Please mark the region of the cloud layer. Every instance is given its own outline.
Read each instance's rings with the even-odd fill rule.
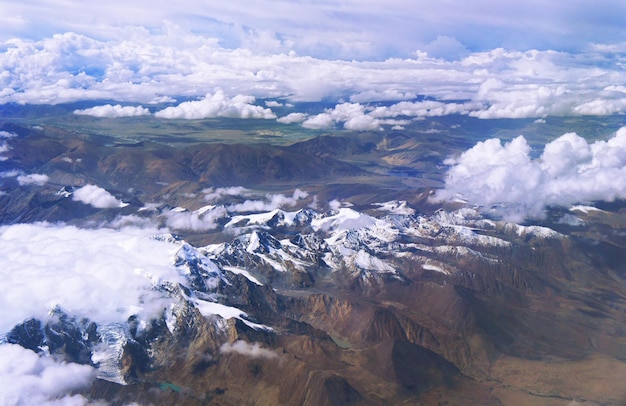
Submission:
[[[203,2],[181,0],[175,4],[163,0],[127,2],[117,0],[101,3],[79,3],[69,6],[63,3],[38,0],[26,2],[9,0],[3,3],[3,11],[0,15],[0,42],[16,36],[37,39],[56,33],[72,31],[110,40],[130,39],[140,30],[157,33],[174,32],[179,25],[232,48],[250,49],[273,54],[294,52],[329,59],[382,59],[389,56],[404,57],[419,48],[433,55],[456,59],[469,49],[479,51],[493,48],[579,50],[591,42],[617,43],[626,41],[626,35],[623,30],[626,7],[620,0],[604,0],[601,8],[588,2],[495,2],[486,0],[416,3],[410,0],[393,0],[384,2],[348,0],[321,0],[313,2],[296,2],[261,0],[219,2]]]
[[[42,405],[47,406],[58,405],[85,405],[90,402],[80,395],[69,395],[68,392],[88,387],[95,378],[95,371],[91,366],[60,362],[57,362],[50,357],[40,357],[32,351],[18,345],[6,344],[0,346],[0,394],[0,404],[7,405]]]
[[[445,188],[436,193],[435,200],[462,198],[513,221],[520,221],[527,217],[543,217],[545,206],[552,205],[568,206],[578,203],[589,203],[596,200],[609,201],[626,198],[626,127],[622,127],[610,140],[591,143],[574,133],[567,133],[547,144],[539,158],[532,158],[530,146],[522,135],[503,145],[499,139],[490,139],[479,143],[456,158],[448,159],[447,164],[451,165],[447,173]]]
[[[398,125],[389,120],[453,114],[465,114],[481,118],[509,118],[626,113],[626,88],[619,83],[626,83],[624,45],[591,45],[577,54],[545,50],[513,51],[502,48],[464,53],[461,58],[453,60],[437,58],[425,52],[415,52],[404,57],[372,61],[322,59],[287,52],[267,53],[257,49],[234,49],[223,46],[215,39],[168,25],[167,30],[154,32],[138,28],[127,29],[125,38],[106,40],[70,32],[54,35],[35,41],[13,39],[0,47],[0,104],[11,103],[51,104],[81,100],[116,100],[119,104],[100,105],[76,112],[104,117],[116,117],[148,113],[147,109],[136,104],[169,103],[173,105],[156,112],[157,117],[194,119],[216,117],[253,118],[273,119],[276,114],[258,99],[272,99],[271,108],[281,108],[280,123],[302,123],[306,127],[316,129],[337,125],[352,130],[374,130],[383,125]],[[288,102],[336,100],[337,106],[324,112],[289,111]],[[175,100],[181,97],[187,100],[175,105]]]
[[[0,227],[0,256],[3,264],[0,275],[5,287],[0,302],[0,334],[8,332],[14,325],[32,317],[45,320],[50,310],[56,306],[80,317],[86,317],[102,323],[125,322],[131,314],[153,316],[163,309],[162,295],[153,290],[153,284],[161,280],[182,281],[173,261],[178,246],[149,238],[156,230],[141,230],[126,228],[118,231],[109,229],[90,230],[46,224],[21,224]]]

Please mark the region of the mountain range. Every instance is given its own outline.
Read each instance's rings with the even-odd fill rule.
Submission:
[[[362,134],[358,137],[323,136],[288,145],[220,143],[171,145],[145,140],[126,142],[63,130],[5,123],[1,130],[16,136],[7,139],[1,167],[0,219],[5,230],[19,223],[75,225],[93,230],[135,227],[157,231],[141,236],[172,252],[170,278],[161,277],[148,268],[139,270],[150,282],[150,293],[139,301],[145,308],[153,295],[158,298],[150,317],[138,311],[114,322],[51,303],[46,317],[32,316],[1,332],[1,343],[18,345],[50,358],[93,367],[97,378],[89,385],[72,392],[90,400],[116,404],[300,404],[304,405],[473,404],[618,405],[626,399],[621,379],[626,369],[626,242],[624,234],[626,206],[620,201],[592,206],[549,207],[546,218],[519,224],[492,217],[461,200],[436,204],[429,199],[442,176],[404,182],[403,167],[415,171],[435,149],[423,150],[424,141],[401,135]],[[113,203],[103,208],[79,195],[86,184]],[[115,247],[121,258],[137,244],[134,239]],[[28,174],[46,174],[45,183],[26,181]]]

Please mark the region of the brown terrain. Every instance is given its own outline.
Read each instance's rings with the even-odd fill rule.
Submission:
[[[129,348],[125,366],[132,383],[124,386],[98,379],[87,394],[112,404],[259,405],[470,405],[617,405],[626,404],[626,278],[626,204],[617,201],[601,210],[578,214],[585,226],[568,225],[558,221],[564,210],[557,208],[542,224],[560,233],[560,238],[547,238],[498,222],[492,229],[478,229],[476,233],[507,241],[507,246],[483,246],[452,239],[445,227],[432,232],[432,238],[397,242],[422,244],[410,256],[392,261],[401,271],[401,279],[367,278],[348,269],[338,273],[312,265],[300,276],[270,274],[251,257],[246,259],[250,272],[270,282],[260,287],[241,277],[223,292],[235,304],[274,331],[255,330],[235,319],[219,322],[192,312],[178,334],[162,332],[149,341],[156,354],[149,366]],[[434,184],[440,181],[432,167],[443,153],[426,149],[422,141],[398,134],[384,137],[365,133],[361,138],[321,137],[284,146],[213,143],[171,146],[147,141],[130,144],[103,143],[83,134],[69,134],[59,129],[36,130],[7,124],[2,128],[19,134],[12,142],[5,168],[50,175],[50,181],[43,187],[19,186],[13,178],[4,178],[0,198],[0,218],[3,224],[37,220],[74,222],[110,220],[121,213],[130,214],[149,201],[196,209],[204,204],[196,195],[206,187],[239,186],[279,192],[301,186],[324,201],[339,197],[354,203],[357,209],[372,212],[371,203],[396,199],[405,200],[423,216],[435,215],[437,209],[425,200]],[[59,197],[55,192],[66,186],[78,187],[88,183],[97,184],[131,204],[124,209],[100,210]],[[220,351],[221,344],[240,340],[259,344],[273,355],[253,356]],[[422,176],[419,188],[392,173],[411,169]],[[198,246],[216,239],[203,234],[180,234]],[[418,254],[451,270],[447,273],[437,272],[416,259]],[[274,238],[293,238],[285,230],[272,231]],[[465,255],[468,249],[479,255]]]

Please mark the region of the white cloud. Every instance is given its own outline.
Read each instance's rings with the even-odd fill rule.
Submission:
[[[395,89],[386,89],[382,90],[367,90],[350,96],[350,101],[354,103],[364,103],[371,102],[388,101],[409,100],[417,98],[418,94],[414,92],[407,91],[405,92],[401,92]]]
[[[284,104],[276,101],[270,100],[271,101],[266,101],[265,104],[266,106],[271,108],[272,107],[280,107],[284,106]]]
[[[327,113],[323,113],[307,118],[302,124],[303,127],[311,129],[323,129],[333,127],[336,123],[331,115]]]
[[[261,212],[274,210],[283,207],[293,207],[301,200],[307,197],[308,193],[299,189],[296,189],[291,197],[280,194],[270,194],[266,195],[265,200],[246,200],[245,202],[228,206],[227,209],[230,212],[249,212],[254,211]]]
[[[431,57],[455,60],[468,54],[468,51],[466,47],[454,37],[443,35],[438,35],[437,38],[425,46],[420,49],[427,52]]]
[[[4,131],[0,131],[0,138],[7,139],[13,138],[17,137],[17,134],[10,132]]]
[[[42,174],[30,174],[26,175],[21,175],[17,177],[17,180],[20,185],[36,185],[41,186],[49,181],[48,175]]]
[[[458,196],[513,221],[518,221],[528,217],[543,217],[546,205],[569,206],[576,203],[584,204],[597,200],[611,201],[617,198],[626,198],[626,127],[622,127],[610,140],[590,143],[574,133],[568,133],[547,144],[539,158],[533,160],[529,146],[523,135],[503,145],[499,139],[491,139],[479,143],[458,157],[446,161],[451,166],[447,173],[445,188],[436,193],[435,200],[451,199]]]
[[[71,406],[86,405],[90,402],[81,395],[71,395],[69,392],[86,388],[95,380],[95,370],[90,366],[56,361],[50,357],[40,357],[32,351],[17,345],[7,344],[0,346],[0,394],[0,404],[7,405],[16,405]]]
[[[236,353],[252,358],[258,358],[273,359],[278,357],[277,353],[272,350],[264,348],[257,342],[249,343],[243,340],[238,340],[232,343],[224,343],[220,348],[220,353]]]
[[[23,175],[23,172],[22,172],[18,170],[12,170],[8,171],[0,172],[0,178],[15,177]]]
[[[225,197],[232,196],[249,196],[254,192],[241,186],[234,186],[232,187],[210,188],[205,189],[201,192],[205,193],[204,200],[208,202],[215,202]]]
[[[295,112],[296,113],[291,113],[286,116],[278,118],[277,122],[285,124],[298,123],[300,123],[306,120],[309,114],[305,113]]]
[[[153,290],[154,283],[164,280],[184,282],[173,262],[178,245],[152,239],[157,230],[126,228],[121,230],[103,229],[87,230],[69,226],[45,224],[20,224],[0,227],[0,260],[3,264],[0,273],[5,288],[0,299],[0,334],[8,332],[13,326],[31,317],[46,321],[49,310],[57,306],[78,317],[85,317],[100,323],[125,322],[129,316],[136,314],[145,319],[157,316],[166,304],[163,294]]]
[[[161,316],[173,300],[165,293],[153,288],[164,281],[185,283],[185,279],[175,265],[175,259],[181,245],[155,239],[151,236],[163,233],[156,229],[124,228],[120,230],[104,229],[84,229],[58,224],[37,223],[0,226],[0,278],[3,282],[3,293],[0,299],[0,336],[7,333],[17,324],[29,318],[47,320],[51,309],[58,307],[78,318],[85,317],[101,325],[112,323],[125,323],[132,314],[145,321]],[[49,357],[42,357],[17,345],[3,344],[0,349],[0,404],[75,405],[92,404],[80,395],[70,395],[76,390],[88,387],[95,378],[95,369],[89,366],[61,362]]]
[[[334,211],[338,210],[342,207],[342,203],[338,200],[334,199],[328,202],[329,208],[329,209]]]
[[[610,100],[597,99],[583,103],[573,108],[574,113],[582,115],[600,115],[598,116],[609,115],[619,113],[626,111],[626,98],[619,99],[608,99]]]
[[[389,201],[382,203],[373,203],[374,206],[379,206],[380,208],[376,210],[386,211],[393,214],[410,215],[415,214],[415,210],[409,207],[407,201]]]
[[[370,130],[375,130],[379,128],[381,123],[376,117],[365,114],[366,107],[358,103],[341,103],[331,109],[327,109],[325,112],[308,118],[302,124],[304,128],[319,129],[332,127],[339,123],[343,123],[344,128],[351,130],[361,131]]]
[[[180,230],[205,231],[214,229],[218,227],[217,221],[227,215],[226,209],[222,206],[218,206],[194,212],[172,210],[163,214],[167,226],[173,229]]]
[[[403,101],[389,106],[383,106],[375,108],[369,114],[373,117],[379,118],[400,117],[430,117],[443,116],[453,114],[468,114],[473,111],[479,110],[482,106],[476,103],[446,103],[438,101],[426,100],[428,101],[410,102]]]
[[[379,120],[368,115],[361,114],[357,116],[350,118],[344,122],[344,128],[351,130],[361,131],[374,130],[379,129],[381,124]]]
[[[136,215],[132,214],[130,215],[118,216],[109,223],[109,226],[116,229],[127,227],[149,228],[154,227],[155,221],[151,218],[147,217],[143,217]]]
[[[80,115],[84,115],[103,118],[112,118],[129,117],[149,115],[150,111],[146,108],[139,106],[126,106],[106,104],[106,105],[97,106],[80,110],[75,110],[73,114]]]
[[[0,17],[0,42],[18,36],[34,38],[57,31],[87,33],[107,40],[129,38],[133,32],[126,27],[142,27],[151,33],[172,30],[164,21],[169,21],[231,46],[275,53],[286,53],[291,50],[301,55],[315,55],[349,60],[369,58],[379,60],[389,56],[402,57],[431,42],[437,42],[437,36],[461,39],[468,48],[479,49],[507,46],[517,49],[544,49],[553,47],[580,50],[592,42],[618,44],[626,39],[621,30],[625,8],[620,0],[605,0],[600,9],[587,2],[552,2],[544,4],[502,3],[482,0],[470,3],[461,1],[417,3],[406,0],[393,0],[385,2],[346,0],[325,0],[313,2],[278,2],[267,0],[253,0],[245,2],[202,2],[183,0],[173,4],[164,1],[148,2],[126,2],[113,0],[105,3],[77,4],[70,8],[57,6],[43,1],[7,2]]]
[[[117,199],[106,190],[95,185],[88,184],[74,191],[73,194],[72,199],[92,206],[96,208],[119,208],[127,206],[127,204]]]
[[[155,113],[155,117],[171,119],[199,119],[220,117],[237,118],[242,118],[271,119],[276,118],[275,114],[269,109],[253,104],[256,99],[252,96],[237,95],[231,98],[225,97],[223,91],[219,90],[212,95],[208,94],[203,100],[184,102],[174,107],[169,107]]]
[[[349,105],[379,101],[404,101],[396,106],[363,106],[362,115],[380,119],[403,115],[417,117],[453,114],[468,114],[479,118],[526,117],[541,118],[551,115],[613,114],[626,112],[626,101],[620,83],[626,83],[626,73],[610,48],[597,46],[575,54],[547,50],[511,51],[501,48],[470,53],[460,60],[438,59],[423,52],[412,53],[413,57],[378,59],[374,61],[324,59],[288,52],[269,54],[263,50],[222,47],[217,38],[187,31],[169,22],[155,30],[124,26],[110,31],[113,39],[99,40],[103,35],[89,36],[71,32],[49,36],[37,41],[11,39],[0,56],[0,104],[12,103],[51,104],[81,100],[114,100],[127,103],[151,103],[183,97],[187,99],[202,98],[162,110],[156,114],[165,118],[235,117],[240,118],[276,118],[269,108],[254,104],[260,98],[271,98],[269,106],[277,105],[276,99],[288,101],[350,100]],[[302,121],[306,128],[322,129],[346,124],[353,129],[373,129],[376,122],[356,116],[358,110],[343,118],[335,114],[337,108],[319,114],[300,112],[280,118],[281,123]],[[148,109],[117,104],[84,110],[106,116],[146,113]],[[432,40],[433,44],[446,45],[445,39],[462,37],[442,34],[442,41]],[[426,101],[410,103],[417,95],[429,97]]]
[[[357,103],[340,103],[333,108],[327,109],[323,113],[307,118],[302,124],[304,128],[319,129],[329,128],[341,123],[345,129],[360,131],[377,130],[383,125],[398,126],[406,125],[411,122],[406,119],[397,121],[396,117],[416,118],[442,116],[453,114],[460,114],[467,115],[480,110],[484,106],[475,102],[459,103],[447,103],[439,101],[427,101],[411,102],[403,101],[398,103],[387,106],[370,107]],[[288,117],[300,113],[291,113]]]

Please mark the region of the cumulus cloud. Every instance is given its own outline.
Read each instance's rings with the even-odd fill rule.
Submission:
[[[110,221],[108,225],[113,228],[118,229],[131,226],[141,228],[150,228],[154,227],[155,222],[152,218],[148,217],[144,217],[133,214],[129,215],[118,216],[114,219]]]
[[[407,201],[390,201],[382,203],[373,203],[374,206],[379,206],[379,210],[388,212],[392,214],[411,215],[415,214],[415,210],[409,207]]]
[[[295,113],[291,113],[286,116],[281,117],[277,119],[277,122],[285,124],[297,123],[301,123],[307,119],[308,115],[307,113],[293,112]]]
[[[0,131],[0,138],[4,139],[8,139],[17,137],[17,134],[10,132],[4,131]]]
[[[86,405],[90,402],[81,395],[71,395],[69,392],[86,388],[96,379],[95,370],[90,366],[71,363],[59,362],[49,357],[40,357],[32,351],[18,345],[6,344],[0,346],[0,394],[0,403],[4,405],[42,405],[47,406],[58,405]]]
[[[192,212],[186,211],[172,210],[164,213],[165,222],[167,226],[173,229],[180,230],[205,231],[214,229],[218,227],[218,220],[227,216],[227,210],[222,206],[208,206],[208,207]]]
[[[0,172],[0,178],[4,178],[15,177],[22,175],[24,173],[18,170],[8,170],[10,171],[6,171]]]
[[[344,122],[344,128],[349,130],[362,131],[375,130],[379,129],[381,124],[379,120],[369,115],[362,114],[350,118]]]
[[[574,113],[581,115],[591,115],[602,116],[620,113],[626,110],[626,99],[594,99],[596,100],[589,101],[574,107],[573,109]]]
[[[139,106],[127,106],[106,104],[101,106],[96,106],[89,108],[74,111],[74,114],[79,115],[84,115],[103,118],[112,118],[129,117],[149,115],[150,111],[146,108]]]
[[[48,175],[42,174],[30,174],[26,175],[21,175],[17,177],[17,180],[20,185],[34,185],[41,186],[49,181]]]
[[[300,200],[305,199],[308,195],[308,193],[297,188],[291,196],[286,196],[282,194],[268,194],[265,196],[265,200],[247,200],[242,203],[231,205],[226,208],[230,212],[249,212],[256,211],[258,212],[274,210],[283,207],[294,207]]]
[[[0,142],[0,154],[2,154],[9,151],[11,149],[7,142]],[[8,160],[8,157],[4,156],[5,155],[0,155],[0,161],[4,161]]]
[[[154,284],[163,280],[184,282],[174,264],[173,258],[179,247],[174,244],[155,240],[151,237],[158,230],[126,228],[120,230],[104,229],[87,230],[69,226],[45,224],[20,224],[0,227],[0,261],[3,265],[0,274],[5,289],[0,299],[0,334],[8,332],[14,325],[32,317],[45,321],[50,310],[56,306],[78,317],[85,317],[100,323],[125,322],[129,316],[136,314],[146,319],[159,315],[167,304],[163,295],[153,289]]]
[[[410,124],[409,119],[428,117],[436,117],[454,114],[471,115],[484,109],[484,104],[472,102],[459,103],[427,100],[414,102],[404,101],[390,105],[376,106],[363,105],[359,103],[341,103],[332,108],[327,109],[322,113],[312,116],[294,116],[301,113],[293,113],[286,117],[284,121],[293,121],[288,118],[293,115],[295,123],[296,118],[306,118],[302,123],[303,127],[313,129],[321,129],[333,127],[341,123],[345,129],[360,131],[368,131],[380,129],[382,125],[399,126]],[[397,119],[400,117],[405,119]]]
[[[326,113],[323,113],[307,118],[302,124],[303,127],[311,129],[324,129],[329,128],[335,126],[336,123],[331,114]]]
[[[254,96],[237,95],[231,98],[227,97],[220,89],[212,95],[208,94],[203,100],[185,102],[173,107],[169,107],[155,113],[155,117],[170,119],[200,119],[220,117],[237,118],[273,119],[277,117],[269,108],[265,108],[252,104],[256,101]]]
[[[366,114],[366,106],[356,103],[342,103],[337,105],[333,109],[328,109],[323,113],[308,118],[301,124],[306,128],[317,129],[328,128],[334,126],[338,123],[343,123],[344,128],[351,130],[362,131],[379,129],[381,122],[375,117]]]
[[[524,137],[520,136],[503,145],[499,139],[490,139],[479,143],[459,156],[446,161],[450,166],[446,176],[445,188],[435,194],[436,201],[461,197],[511,221],[519,221],[529,217],[543,217],[546,205],[569,206],[576,203],[587,203],[598,200],[611,201],[617,198],[626,198],[626,127],[622,127],[610,140],[591,143],[574,133],[567,133],[547,144],[539,158],[532,158],[530,147]]]
[[[72,196],[72,200],[81,202],[92,206],[96,208],[119,208],[127,206],[127,204],[117,199],[106,190],[95,185],[88,184],[74,191]]]
[[[220,353],[236,353],[252,358],[256,358],[273,359],[278,357],[277,353],[272,350],[264,348],[257,342],[249,343],[243,340],[238,340],[232,343],[224,343],[220,348]]]
[[[10,139],[18,137],[16,133],[5,131],[0,131],[0,162],[6,161],[10,158],[2,154],[8,152],[12,149],[8,142],[6,142]],[[1,173],[0,177],[3,177]],[[0,93],[1,95],[1,90]]]
[[[409,102],[401,102],[388,106],[377,107],[371,111],[370,115],[378,118],[401,117],[433,117],[454,114],[468,114],[481,108],[481,106],[475,103],[444,103],[444,102],[428,100],[429,101]]]
[[[249,196],[254,193],[250,190],[241,186],[231,186],[233,187],[228,187],[208,188],[203,190],[204,196],[204,200],[208,202],[215,202],[220,200],[225,197],[234,196]]]

